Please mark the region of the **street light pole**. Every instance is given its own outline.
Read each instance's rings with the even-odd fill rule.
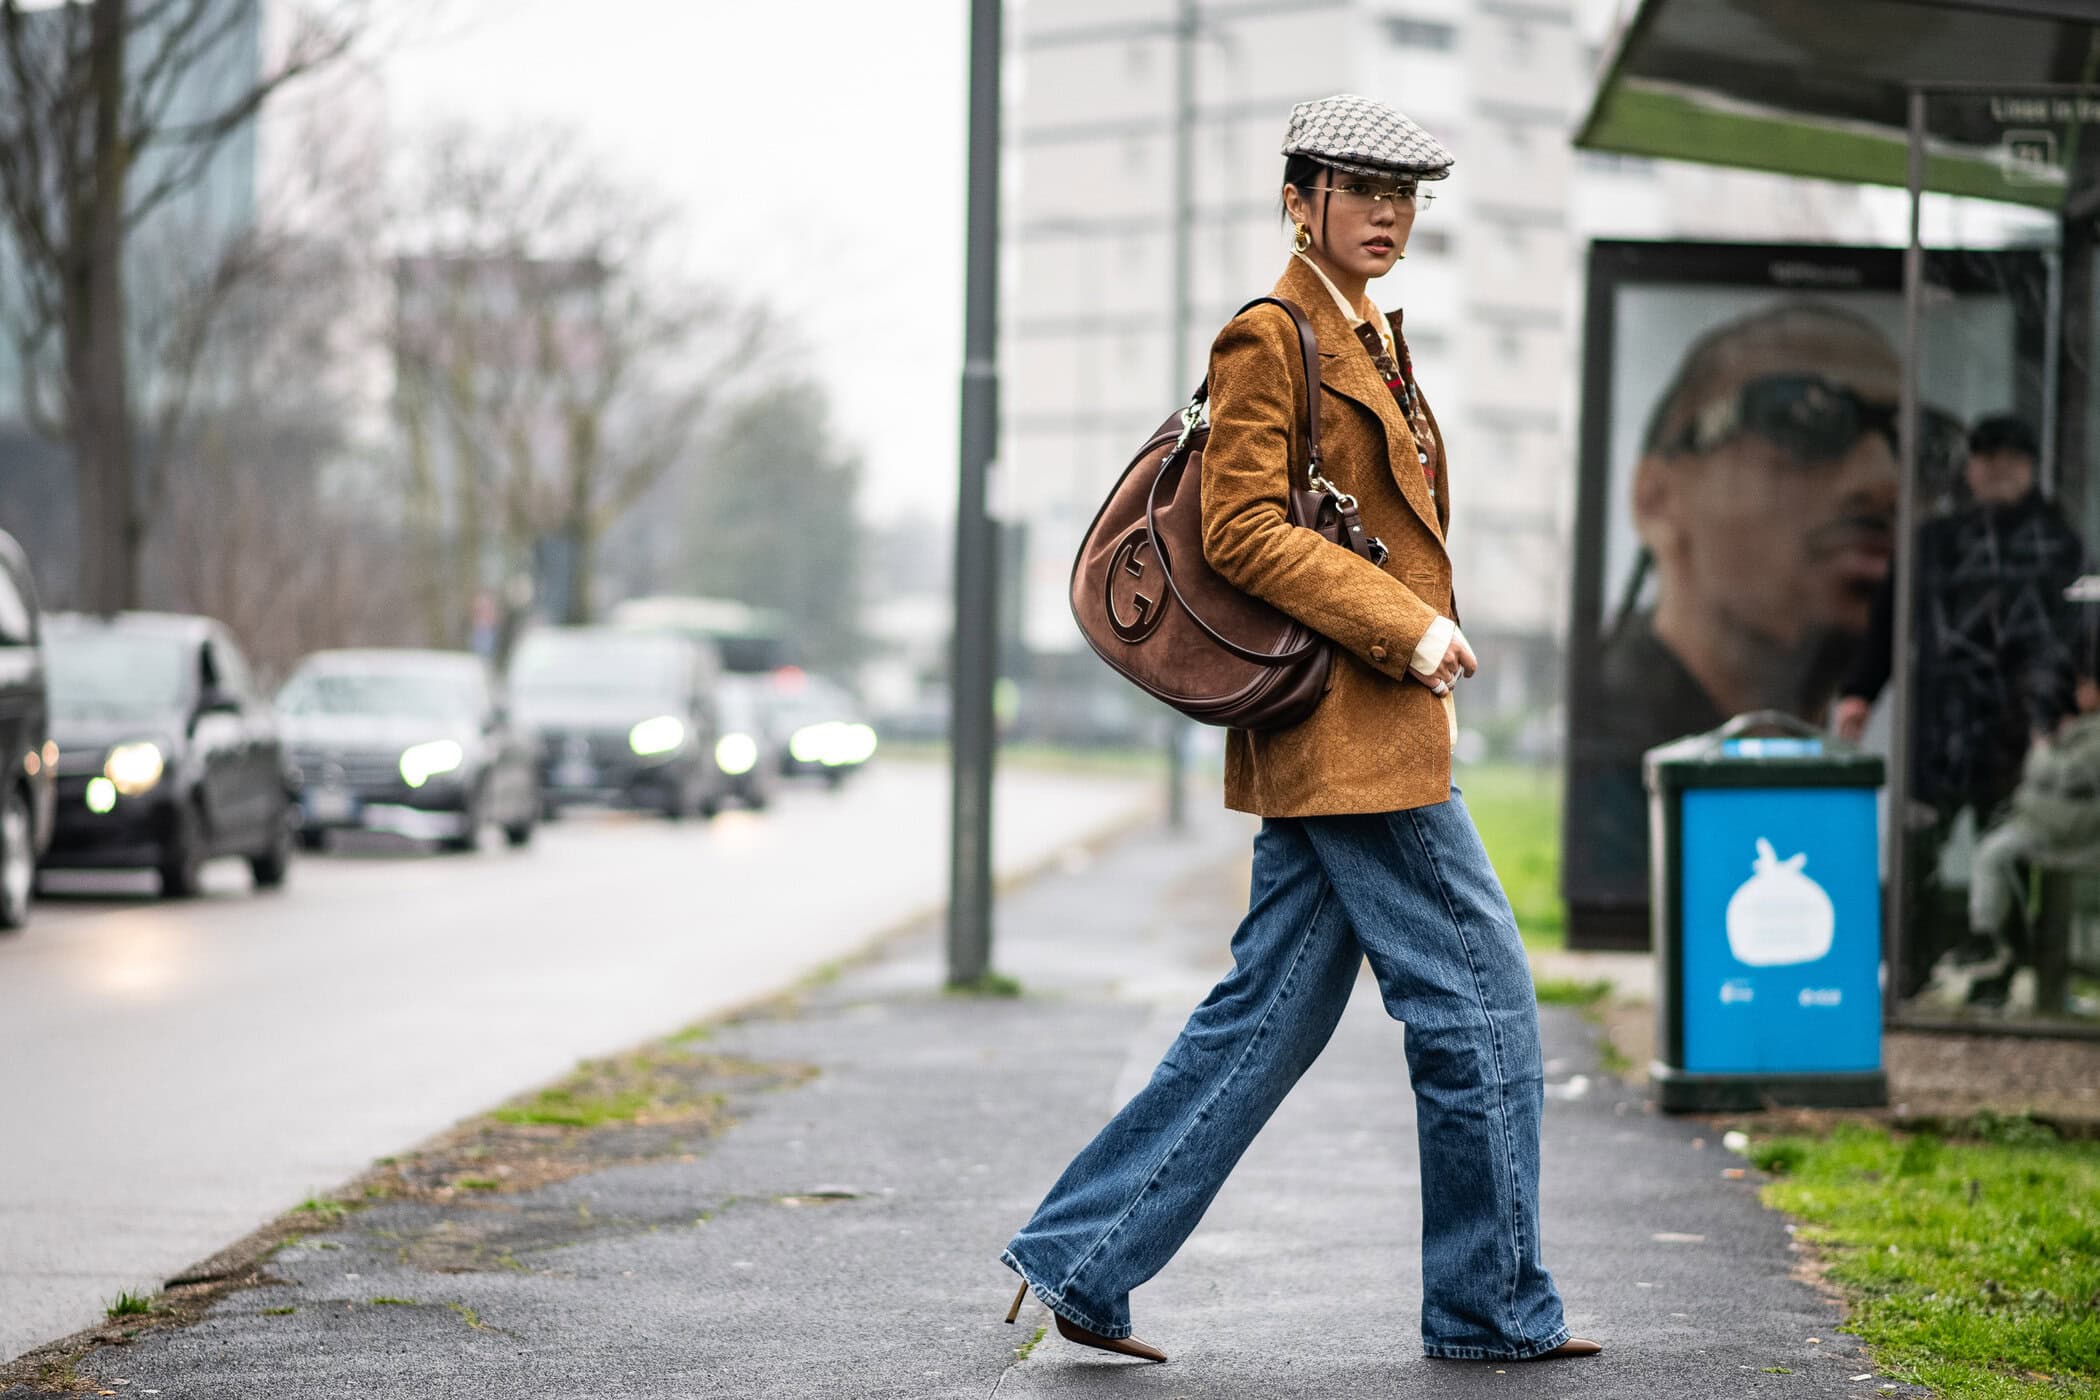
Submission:
[[[1178,402],[1187,390],[1182,381],[1189,356],[1188,338],[1191,306],[1191,236],[1193,220],[1193,152],[1195,119],[1194,60],[1199,20],[1197,0],[1180,0],[1176,23],[1176,110],[1173,131],[1172,288],[1168,402]],[[1187,825],[1185,756],[1188,721],[1171,712],[1167,718],[1166,764],[1167,770],[1166,816],[1169,827],[1178,831]]]
[[[954,559],[954,640],[952,652],[951,760],[952,764],[951,869],[948,927],[948,982],[952,987],[978,984],[990,970],[992,883],[991,847],[994,733],[993,695],[996,664],[997,576],[994,533],[987,505],[987,475],[996,449],[998,381],[996,355],[1001,76],[1001,0],[972,0],[971,13],[964,368],[961,383],[959,480]]]

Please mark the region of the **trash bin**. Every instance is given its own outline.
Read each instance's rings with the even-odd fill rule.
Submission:
[[[1779,1105],[1874,1106],[1888,1101],[1882,1061],[1882,915],[1877,853],[1876,792],[1884,777],[1883,761],[1787,715],[1768,711],[1739,716],[1718,729],[1652,749],[1644,757],[1650,808],[1653,943],[1658,972],[1656,1055],[1650,1073],[1665,1111],[1716,1111]]]

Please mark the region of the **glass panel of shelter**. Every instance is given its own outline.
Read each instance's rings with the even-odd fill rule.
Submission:
[[[1916,425],[1905,448],[1909,507],[1875,625],[1898,640],[1880,678],[1895,682],[1888,846],[1892,914],[1889,983],[1898,1021],[1916,1024],[2047,1024],[2100,1032],[2100,548],[2100,493],[2093,478],[2100,427],[2100,90],[1930,91],[1923,105],[1927,187],[1976,197],[1955,204],[1927,193],[1914,212],[1925,249],[1910,296],[1918,318],[1906,365],[1917,400]],[[1862,699],[1878,688],[1871,658],[1845,689]]]

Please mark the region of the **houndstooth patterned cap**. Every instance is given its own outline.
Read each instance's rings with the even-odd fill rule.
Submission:
[[[1450,152],[1412,120],[1388,105],[1353,94],[1341,94],[1295,105],[1281,152],[1286,156],[1304,155],[1346,173],[1367,176],[1411,176],[1424,180],[1446,179],[1454,159]]]

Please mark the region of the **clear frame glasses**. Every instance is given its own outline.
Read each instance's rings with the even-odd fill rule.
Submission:
[[[1333,193],[1339,196],[1348,204],[1360,210],[1368,210],[1381,201],[1391,201],[1396,211],[1402,208],[1422,209],[1434,203],[1435,195],[1412,184],[1387,187],[1380,187],[1361,180],[1353,180],[1333,187]]]

